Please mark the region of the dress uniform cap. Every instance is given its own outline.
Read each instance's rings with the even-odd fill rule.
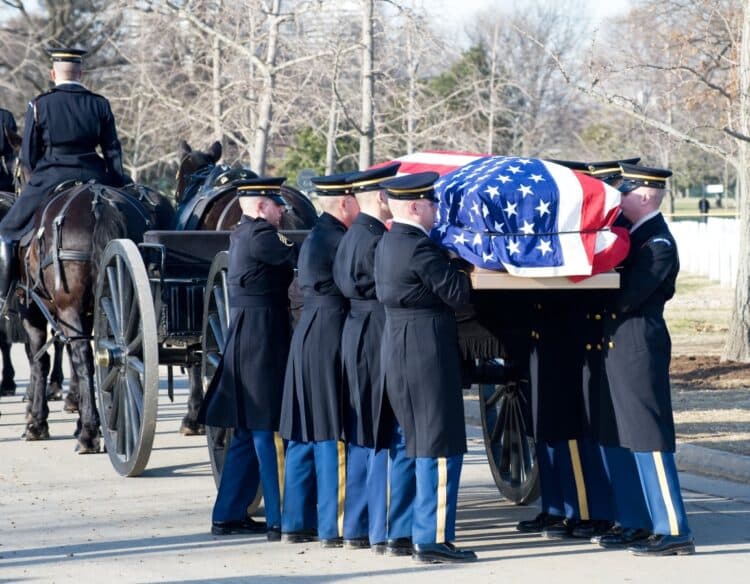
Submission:
[[[381,183],[382,188],[386,189],[388,197],[399,200],[410,200],[427,199],[435,202],[434,183],[439,179],[439,174],[435,172],[422,172],[394,178],[385,181]]]
[[[257,177],[257,178],[241,180],[237,182],[237,193],[239,197],[256,196],[261,196],[269,198],[278,204],[285,205],[284,199],[280,196],[281,186],[285,181],[287,177]]]
[[[317,196],[336,196],[353,195],[352,184],[351,177],[354,173],[341,173],[337,174],[314,177],[310,179],[315,187]]]
[[[45,48],[45,50],[53,62],[66,62],[81,63],[83,58],[87,53],[88,51],[82,49],[70,48],[50,48]]]
[[[385,180],[395,176],[401,164],[400,161],[389,165],[357,172],[351,174],[350,178],[354,192],[362,192],[372,190],[377,190],[381,188],[381,183]]]
[[[546,161],[568,168],[575,171],[582,172],[587,174],[589,173],[588,164],[584,162],[574,161],[570,161],[551,159],[546,159]]]
[[[596,178],[604,182],[610,183],[610,182],[621,178],[621,172],[620,164],[630,164],[634,165],[641,161],[639,157],[626,159],[594,162],[587,163],[588,168],[587,173]]]
[[[628,193],[640,187],[647,187],[659,189],[666,189],[666,179],[672,176],[672,171],[667,169],[661,169],[642,166],[638,166],[634,164],[620,163],[623,182],[617,188],[623,193]]]

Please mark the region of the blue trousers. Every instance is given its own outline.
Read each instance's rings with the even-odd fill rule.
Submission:
[[[582,461],[577,439],[553,443],[541,442],[536,444],[537,460],[539,467],[542,498],[542,510],[552,515],[561,516],[571,519],[577,519],[586,520],[590,519],[586,483],[584,478]]]
[[[346,451],[344,443],[336,440],[314,442],[303,442],[289,441],[286,455],[284,501],[281,524],[282,532],[289,533],[317,528],[319,539],[330,539],[343,536],[344,505],[346,482]]]
[[[393,431],[390,448],[388,452],[387,509],[387,539],[395,539],[412,537],[413,525],[414,504],[416,495],[415,459],[407,457],[404,435],[400,426],[396,425]]]
[[[368,537],[371,543],[380,543],[386,540],[388,452],[384,450],[376,453],[375,449],[347,443],[347,464],[343,535],[345,539],[351,539]]]
[[[279,527],[281,523],[281,504],[284,467],[284,443],[278,433],[236,428],[225,461],[220,484],[212,515],[213,521],[226,521],[243,520],[247,515],[247,508],[255,498],[259,483],[262,484],[267,527]]]
[[[582,468],[588,504],[588,511],[591,519],[600,520],[614,521],[616,514],[614,504],[612,487],[608,478],[602,449],[591,438],[585,437],[578,441]]]
[[[635,459],[638,469],[641,484],[653,526],[653,533],[663,535],[686,535],[690,533],[686,512],[681,494],[677,469],[673,453],[665,452],[634,452]]]
[[[445,458],[427,458],[419,457],[415,459],[416,489],[413,520],[412,539],[413,544],[427,544],[451,542],[455,540],[455,528],[458,492],[463,456],[463,454]]]
[[[640,477],[634,454],[629,450],[621,447],[611,446],[600,446],[608,481],[611,489],[614,512],[614,519],[622,528],[652,529],[651,520],[641,484]]]

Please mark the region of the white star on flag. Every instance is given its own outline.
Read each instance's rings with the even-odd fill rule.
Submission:
[[[532,161],[527,159],[518,159],[518,163],[525,165],[530,164],[531,164]]]
[[[516,254],[520,254],[520,250],[519,243],[513,239],[509,240],[506,247],[507,247],[509,254],[509,255]]]
[[[516,190],[521,191],[522,195],[523,199],[524,198],[528,195],[532,195],[533,193],[530,186],[525,185],[521,185],[519,189]]]
[[[485,206],[483,203],[482,208],[482,216],[486,218],[490,213],[489,209],[486,204]]]
[[[508,216],[517,215],[516,206],[517,208],[517,203],[512,203],[508,201],[504,211]]]
[[[534,234],[533,223],[528,223],[524,218],[524,224],[520,229],[524,234],[528,235],[532,235]]]
[[[489,195],[492,198],[499,196],[499,191],[498,187],[494,186],[489,186],[485,191],[485,193]]]
[[[504,185],[512,180],[510,177],[503,175],[498,175],[497,178],[497,180],[501,181]]]
[[[472,212],[477,214],[478,215],[480,211],[477,201],[474,201],[471,208]]]
[[[540,241],[539,245],[534,248],[541,252],[542,256],[546,256],[546,253],[551,253],[552,249],[551,248],[551,241],[540,240]]]
[[[486,262],[494,259],[494,254],[490,253],[484,253],[483,251],[482,255],[483,261]]]
[[[509,166],[508,169],[508,171],[514,174],[521,172],[521,171],[520,167],[514,166]]]
[[[447,230],[448,226],[447,224],[443,224],[438,228],[438,232],[442,235],[446,235],[445,234]]]
[[[504,227],[503,224],[496,222],[494,224],[494,230],[502,233],[504,231]]]
[[[539,213],[540,217],[542,217],[546,214],[550,214],[550,209],[549,211],[550,203],[551,202],[546,202],[540,199],[539,205],[535,208]]]
[[[541,181],[545,181],[545,180],[541,175],[537,174],[531,174],[529,178],[535,182],[536,183],[540,182]]]
[[[477,233],[474,238],[472,242],[473,245],[481,245],[482,243],[482,238],[481,234]]]
[[[464,245],[467,241],[464,236],[463,232],[462,232],[458,235],[454,236],[454,244],[459,244]]]

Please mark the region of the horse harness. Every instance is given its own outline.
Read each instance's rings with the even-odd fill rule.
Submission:
[[[55,189],[53,196],[45,205],[40,223],[40,227],[22,240],[21,245],[29,244],[24,255],[24,260],[27,277],[31,279],[29,291],[40,291],[46,300],[52,300],[52,295],[45,286],[42,271],[52,264],[54,268],[54,290],[59,290],[62,285],[62,261],[90,262],[92,258],[92,251],[65,249],[62,244],[62,233],[66,214],[76,198],[90,188],[94,195],[91,204],[91,212],[97,221],[100,216],[99,207],[105,203],[117,209],[117,202],[126,202],[141,216],[147,229],[152,222],[141,204],[142,195],[137,199],[132,195],[113,190],[97,183],[77,183],[73,192],[68,189]],[[53,202],[62,197],[66,197],[66,201],[52,220],[52,248],[45,254],[45,226],[47,222],[47,214]],[[32,239],[36,240],[40,258],[36,272],[32,278],[30,268],[30,255]]]

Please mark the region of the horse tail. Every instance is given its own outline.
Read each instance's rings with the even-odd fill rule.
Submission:
[[[92,213],[94,217],[94,228],[92,238],[92,255],[91,268],[92,282],[96,281],[101,258],[108,243],[112,240],[127,237],[127,225],[125,216],[118,210],[116,206],[105,201],[100,200],[94,203],[92,207]]]

